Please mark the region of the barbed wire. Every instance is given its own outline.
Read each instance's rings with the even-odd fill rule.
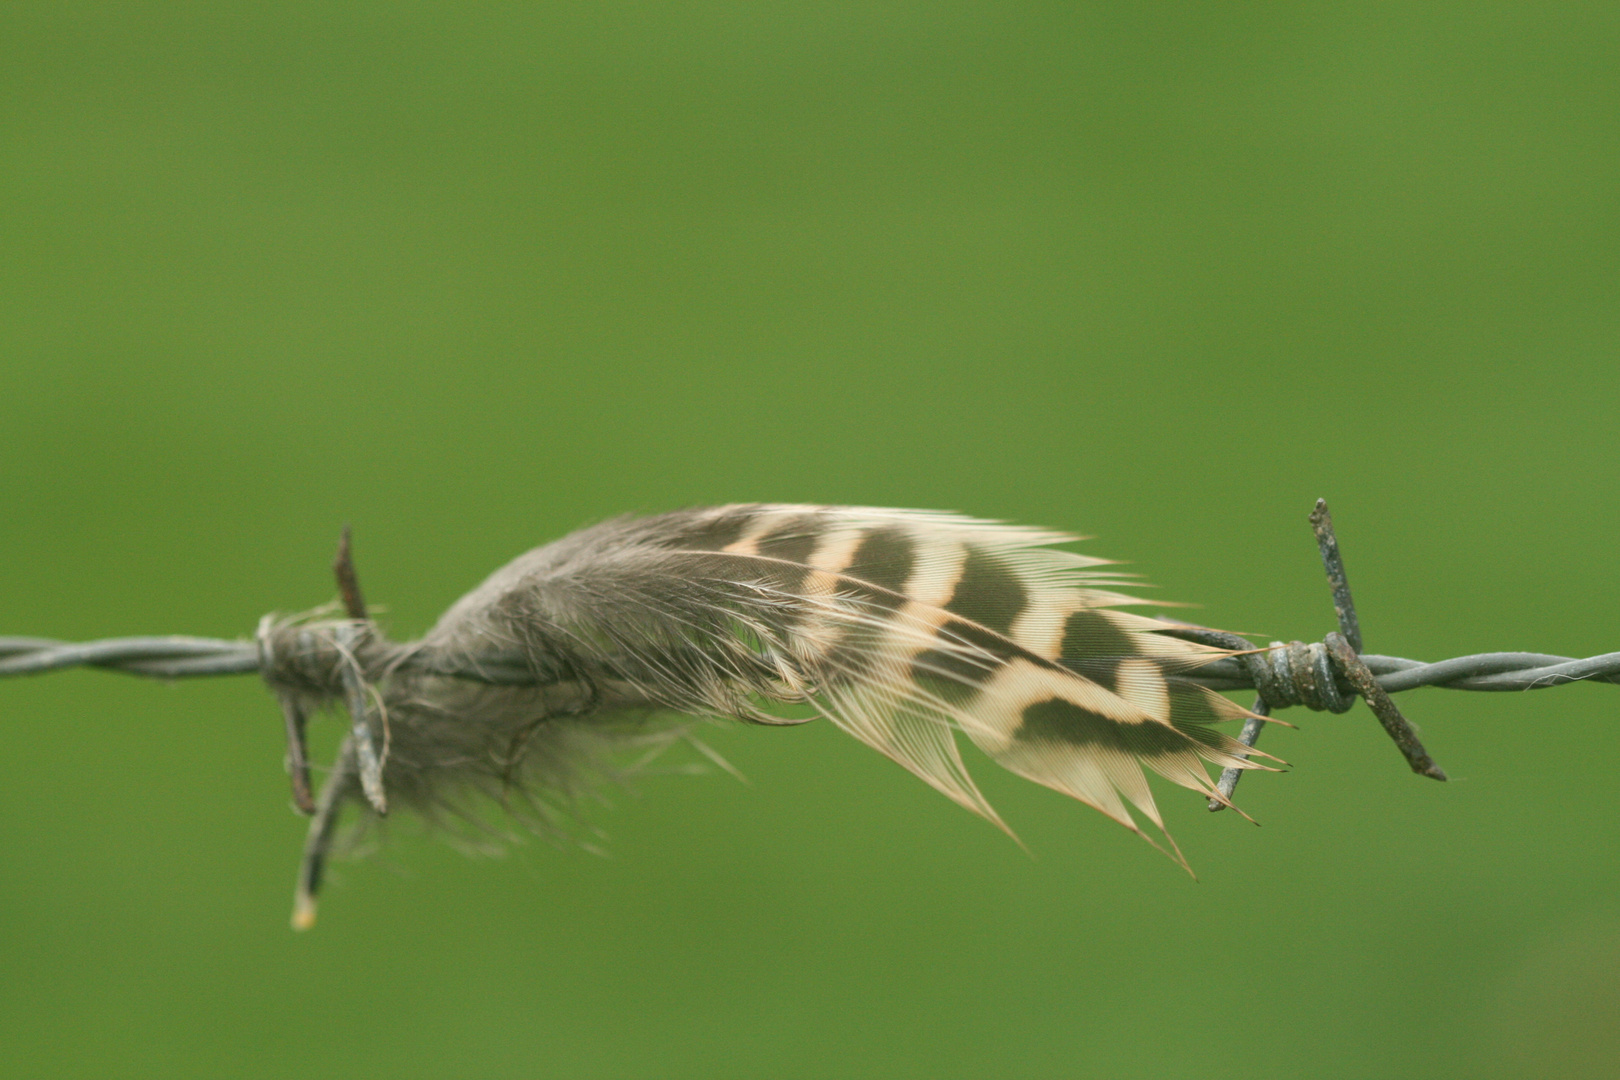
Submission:
[[[54,638],[0,637],[0,677],[32,675],[78,667],[87,667],[165,680],[260,673],[259,646],[250,641],[181,636],[136,636],[71,643]],[[1620,684],[1620,652],[1578,658],[1531,652],[1488,652],[1433,662],[1376,654],[1359,654],[1382,688],[1390,694],[1426,687],[1473,691],[1529,691],[1580,681]],[[533,685],[538,680],[532,668],[516,656],[493,653],[472,664],[456,664],[425,656],[407,658],[398,669],[497,685]],[[1247,666],[1235,657],[1211,662],[1186,678],[1210,689],[1228,691],[1259,689]]]
[[[165,680],[261,673],[259,646],[250,641],[181,636],[134,636],[75,643],[38,637],[0,637],[0,677],[32,675],[78,667],[86,667]],[[1374,673],[1381,688],[1392,694],[1427,687],[1472,691],[1529,691],[1580,681],[1620,684],[1620,652],[1578,658],[1531,652],[1488,652],[1433,662],[1376,654],[1360,654],[1360,659]],[[399,663],[399,669],[496,685],[534,685],[538,679],[532,668],[517,657],[493,653],[472,664],[457,664],[426,656],[411,657]],[[1187,676],[1188,680],[1221,692],[1259,689],[1246,664],[1236,657],[1217,660]]]
[[[338,809],[346,794],[357,788],[380,815],[388,811],[381,778],[387,754],[386,724],[381,749],[374,742],[367,694],[373,677],[399,671],[505,686],[544,686],[559,682],[563,674],[537,668],[532,659],[495,650],[477,654],[441,654],[414,645],[391,645],[375,633],[359,588],[345,528],[333,567],[347,620],[325,635],[300,631],[297,621],[278,625],[268,615],[251,641],[171,635],[112,638],[76,643],[38,637],[0,637],[0,678],[85,667],[165,680],[251,674],[284,677],[287,662],[340,677],[352,723],[318,798],[310,789],[302,707],[294,695],[280,694],[286,721],[294,804],[312,818],[296,892],[294,926],[313,924],[315,900]],[[1390,696],[1422,687],[1491,692],[1538,690],[1579,681],[1620,683],[1620,651],[1581,658],[1531,652],[1489,652],[1432,662],[1362,652],[1360,626],[1326,501],[1319,499],[1310,517],[1332,593],[1338,629],[1317,643],[1272,642],[1264,648],[1236,635],[1161,617],[1163,633],[1229,651],[1181,677],[1215,691],[1253,690],[1259,693],[1238,740],[1251,749],[1274,710],[1298,705],[1339,714],[1350,709],[1358,697],[1365,700],[1415,772],[1440,780],[1446,779]],[[1215,812],[1227,806],[1244,769],[1224,770],[1207,808]],[[371,661],[363,665],[358,653],[371,648]]]

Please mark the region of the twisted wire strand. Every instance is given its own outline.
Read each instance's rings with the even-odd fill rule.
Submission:
[[[36,637],[0,637],[0,677],[30,675],[76,667],[90,667],[149,677],[167,679],[261,673],[262,661],[259,646],[254,642],[181,636],[141,636],[76,643]],[[396,664],[398,669],[464,679],[492,685],[532,685],[540,681],[532,667],[518,657],[493,654],[470,663],[453,663],[431,654],[412,654]]]
[[[73,643],[39,637],[0,637],[0,677],[30,675],[77,667],[89,667],[160,679],[256,674],[261,670],[260,651],[254,642],[184,636],[138,636]],[[1577,681],[1620,684],[1620,651],[1580,659],[1532,652],[1490,652],[1431,662],[1368,653],[1360,656],[1385,691],[1392,694],[1429,686],[1458,690],[1503,692],[1541,689]],[[518,657],[496,654],[480,657],[476,663],[452,662],[428,653],[414,653],[397,664],[400,669],[496,685],[530,685],[538,681],[534,670]],[[1216,660],[1187,677],[1215,691],[1260,689],[1249,666],[1237,657]]]

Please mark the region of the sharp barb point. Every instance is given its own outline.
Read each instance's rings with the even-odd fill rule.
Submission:
[[[361,591],[353,559],[351,541],[352,535],[350,526],[345,524],[340,535],[339,545],[333,563],[333,570],[346,614],[351,619],[362,621],[367,619],[367,607]]]

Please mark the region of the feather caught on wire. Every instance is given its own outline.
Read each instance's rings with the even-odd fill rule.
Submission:
[[[621,740],[646,739],[668,713],[783,725],[820,717],[886,755],[956,802],[1006,829],[969,774],[960,752],[959,734],[1006,769],[1078,799],[1145,837],[1137,814],[1169,841],[1145,772],[1225,802],[1204,768],[1267,768],[1215,725],[1255,715],[1186,676],[1234,652],[1165,635],[1166,623],[1121,610],[1148,602],[1123,594],[1106,561],[1053,548],[1076,537],[943,513],[826,506],[736,505],[609,521],[520,556],[451,607],[422,641],[402,646],[348,639],[340,655],[380,674],[375,714],[387,718],[387,753],[373,780],[393,798],[438,817],[477,790],[509,802],[514,791],[536,809],[575,787],[581,771]],[[461,667],[493,655],[529,669],[530,685],[488,685],[423,672],[422,653]],[[307,713],[335,680],[289,660],[266,668],[272,686]],[[334,624],[317,620],[276,624],[272,639],[324,638]]]

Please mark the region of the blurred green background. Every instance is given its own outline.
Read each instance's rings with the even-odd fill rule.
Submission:
[[[1620,9],[1611,4],[1356,5],[727,3],[589,5],[13,3],[0,15],[0,632],[80,639],[141,632],[245,636],[262,613],[323,603],[339,526],[353,522],[362,581],[398,636],[413,635],[500,562],[582,524],[625,511],[755,499],[940,507],[1082,531],[1212,624],[1272,637],[1320,638],[1333,616],[1305,516],[1318,494],[1332,500],[1371,650],[1432,659],[1495,648],[1587,654],[1620,649],[1616,405],[1620,400]],[[81,671],[0,684],[0,1074],[22,1077],[1591,1077],[1620,1075],[1620,822],[1611,810],[1620,692],[1598,685],[1511,696],[1419,691],[1403,699],[1455,783],[1413,778],[1364,708],[1268,736],[1293,771],[1250,779],[1239,793],[1261,829],[1160,786],[1197,883],[1099,814],[973,760],[987,791],[1034,856],[830,727],[715,730],[711,741],[751,779],[655,777],[591,813],[610,858],[529,842],[498,860],[469,859],[402,821],[377,857],[340,865],[312,934],[285,923],[304,823],[289,811],[277,709],[252,678],[159,684]]]

